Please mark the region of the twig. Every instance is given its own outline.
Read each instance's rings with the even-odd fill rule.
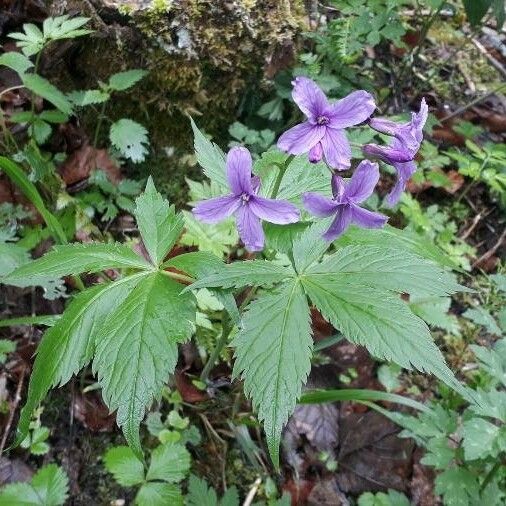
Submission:
[[[467,239],[476,227],[484,215],[480,212],[474,218],[471,225],[460,235],[460,239],[463,240]]]
[[[506,89],[506,83],[502,83],[502,84],[492,90],[486,94],[482,96],[477,98],[441,119],[439,123],[443,123],[452,118],[458,116],[464,112],[478,103],[497,93],[503,89]]]
[[[25,365],[21,370],[19,379],[12,408],[11,408],[2,439],[0,443],[0,455],[3,453],[10,431],[13,422],[14,416],[20,401],[21,401],[21,392],[23,387],[27,366]]]
[[[490,63],[493,66],[504,76],[506,77],[506,69],[497,59],[493,57],[481,43],[476,38],[471,39],[472,42],[480,52],[480,53],[484,55]]]
[[[258,490],[261,483],[261,478],[257,478],[254,483],[252,487],[249,491],[245,500],[243,504],[243,506],[251,506],[253,500]]]
[[[489,259],[501,246],[505,240],[506,236],[506,228],[505,228],[502,233],[499,239],[494,245],[492,248],[491,248],[474,262],[472,265],[472,269],[474,269],[483,262]]]

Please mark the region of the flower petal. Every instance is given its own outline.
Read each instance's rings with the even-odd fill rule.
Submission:
[[[345,188],[344,195],[346,197],[355,203],[360,203],[367,199],[373,192],[375,187],[379,180],[379,171],[378,164],[364,159],[358,166],[352,176]]]
[[[349,168],[351,164],[351,148],[345,133],[341,130],[327,129],[327,130],[321,141],[322,146],[326,162],[331,167],[338,170],[345,170]]]
[[[265,236],[263,230],[260,220],[251,210],[248,205],[245,205],[240,207],[240,208],[236,215],[236,222],[239,235],[247,250],[251,252],[256,251],[260,251],[263,249]]]
[[[322,115],[326,108],[328,108],[328,101],[324,93],[314,81],[308,78],[300,76],[295,78],[296,79],[292,82],[293,86],[292,97],[295,102],[308,119],[315,121],[318,116]]]
[[[283,133],[278,140],[277,146],[281,150],[296,155],[302,154],[309,151],[321,140],[325,133],[327,127],[323,126],[313,125],[307,121],[296,126]]]
[[[216,223],[223,220],[233,214],[241,205],[241,199],[234,195],[228,195],[199,202],[193,209],[192,211],[195,217],[200,221],[207,223]]]
[[[333,174],[332,178],[331,179],[331,183],[332,193],[334,198],[337,202],[341,201],[344,194],[345,188],[345,184],[343,178],[337,175],[338,174]]]
[[[315,193],[311,192],[307,192],[302,195],[302,201],[304,206],[306,210],[315,216],[320,217],[326,217],[330,216],[336,212],[339,206],[335,201],[322,195]]]
[[[352,212],[352,222],[363,228],[380,228],[384,226],[388,220],[388,217],[382,214],[370,211],[366,209],[362,208],[358,206],[353,205],[351,206]]]
[[[400,197],[406,186],[407,182],[412,175],[416,170],[416,164],[412,161],[405,163],[397,163],[393,165],[397,171],[397,179],[396,183],[390,193],[386,196],[385,202],[388,207],[393,207],[399,201]]]
[[[296,206],[287,201],[270,199],[252,195],[247,205],[248,205],[250,209],[257,217],[270,223],[281,224],[296,223],[300,218],[300,213]]]
[[[252,166],[252,159],[249,150],[243,147],[233,147],[228,153],[226,162],[227,174],[227,178],[231,189],[234,194],[239,195],[243,193],[252,194],[251,174]]]
[[[369,122],[369,126],[378,132],[393,136],[395,135],[397,131],[401,126],[400,124],[386,118],[372,118]]]
[[[369,118],[374,111],[376,107],[373,96],[369,93],[363,90],[359,90],[351,93],[342,99],[332,104],[328,110],[330,118],[329,128],[343,129],[363,122]]]
[[[323,238],[328,241],[333,241],[343,233],[348,227],[351,222],[352,216],[352,211],[350,205],[341,205],[336,216],[326,233],[323,234]]]
[[[374,144],[367,144],[363,146],[362,150],[365,155],[379,159],[391,165],[395,163],[404,163],[412,160],[414,156],[413,152],[405,147],[396,139],[395,139],[391,146],[382,146]]]
[[[308,156],[310,162],[312,163],[316,163],[320,162],[323,156],[323,149],[320,141],[317,144],[310,149]]]
[[[418,113],[412,113],[412,118],[411,122],[415,131],[414,135],[419,144],[423,139],[423,127],[424,127],[428,117],[428,107],[426,103],[425,98],[422,98],[420,109]]]

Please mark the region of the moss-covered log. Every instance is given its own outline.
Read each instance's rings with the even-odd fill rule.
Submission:
[[[297,33],[304,29],[307,21],[303,0],[145,0],[125,1],[103,0],[53,0],[50,14],[75,13],[90,16],[96,33],[85,40],[73,43],[59,67],[48,54],[46,73],[53,73],[64,87],[81,89],[94,86],[97,80],[105,80],[111,73],[130,68],[145,68],[150,74],[131,94],[116,97],[109,111],[112,116],[129,116],[149,126],[153,154],[148,166],[140,168],[141,175],[150,170],[171,194],[170,187],[181,182],[181,170],[176,170],[180,156],[191,150],[191,132],[187,115],[191,114],[203,129],[223,141],[229,124],[234,121],[242,98],[249,89],[258,94],[266,77],[270,78],[279,66],[289,62]]]

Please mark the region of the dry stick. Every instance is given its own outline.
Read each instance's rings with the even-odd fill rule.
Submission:
[[[470,40],[472,41],[472,42],[477,48],[487,59],[491,64],[493,66],[504,76],[506,77],[506,70],[500,62],[495,58],[491,55],[489,53],[485,47],[479,41],[474,38]]]
[[[506,238],[506,228],[505,228],[502,233],[499,239],[492,248],[491,248],[474,262],[472,265],[472,269],[476,268],[479,264],[489,259],[501,246],[505,240]]]
[[[20,374],[20,378],[17,386],[13,405],[11,411],[10,409],[9,417],[7,421],[2,439],[0,443],[0,455],[3,453],[10,431],[13,422],[14,416],[20,401],[21,401],[21,391],[23,387],[25,375],[27,370],[26,364],[21,370]]]
[[[253,500],[258,490],[261,483],[261,478],[257,478],[244,501],[243,506],[251,506]]]
[[[486,94],[480,97],[478,97],[469,103],[461,107],[452,113],[451,113],[440,120],[440,123],[446,122],[448,120],[461,114],[478,103],[499,92],[503,89],[506,89],[506,83],[503,83]]]

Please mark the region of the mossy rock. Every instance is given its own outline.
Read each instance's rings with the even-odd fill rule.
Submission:
[[[150,74],[130,93],[117,96],[109,109],[112,119],[127,116],[142,122],[149,130],[153,154],[149,162],[133,170],[139,175],[153,174],[159,183],[174,191],[174,179],[181,181],[186,174],[180,162],[181,157],[191,152],[192,138],[188,115],[192,115],[200,127],[222,144],[226,142],[228,126],[237,118],[239,105],[247,90],[261,90],[279,67],[287,63],[294,52],[296,35],[306,28],[306,14],[303,0],[145,0],[129,1],[97,0],[85,2],[54,0],[50,13],[75,12],[91,17],[95,34],[79,42],[71,67],[61,81],[63,86],[81,89],[94,86],[97,80],[106,80],[111,73],[132,68],[145,68]],[[90,126],[95,119],[93,114],[82,121]]]

